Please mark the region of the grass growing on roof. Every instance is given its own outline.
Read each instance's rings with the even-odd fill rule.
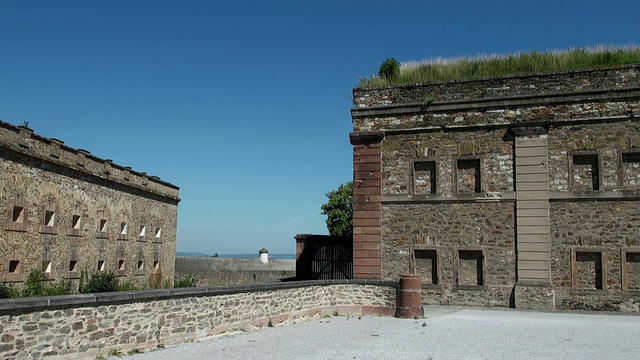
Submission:
[[[446,59],[439,58],[416,62],[402,63],[398,74],[393,78],[387,78],[376,76],[369,78],[360,78],[357,87],[380,87],[392,85],[436,82],[463,79],[470,79],[506,75],[594,68],[630,64],[640,64],[640,48],[636,46],[628,46],[626,47],[608,47],[576,48],[568,50],[541,52],[534,51],[517,53],[505,55],[495,55]]]

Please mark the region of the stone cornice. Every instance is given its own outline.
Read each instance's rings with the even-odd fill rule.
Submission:
[[[145,173],[135,171],[128,167],[115,164],[110,159],[104,159],[91,155],[89,151],[81,149],[75,149],[65,145],[63,141],[53,138],[46,138],[35,134],[33,130],[24,126],[15,126],[0,120],[0,150],[8,151],[58,166],[108,182],[111,182],[140,191],[167,198],[176,203],[180,201],[178,195],[179,187],[164,181],[156,176],[150,176]]]
[[[478,111],[496,109],[516,108],[590,102],[620,101],[640,99],[640,88],[635,87],[622,89],[606,89],[594,91],[562,93],[504,97],[442,102],[435,102],[427,104],[407,104],[376,106],[351,109],[352,118],[386,117],[404,115],[415,115],[431,113],[439,113],[469,111]]]

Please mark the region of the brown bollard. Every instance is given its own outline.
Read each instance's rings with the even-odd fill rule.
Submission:
[[[400,288],[398,304],[395,317],[400,318],[410,318],[423,317],[422,298],[422,281],[420,275],[414,274],[404,274],[400,276]]]

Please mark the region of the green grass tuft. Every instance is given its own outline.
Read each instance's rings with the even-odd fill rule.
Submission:
[[[570,50],[541,52],[535,51],[509,54],[458,58],[450,59],[431,59],[420,62],[402,63],[398,75],[392,78],[377,76],[359,79],[357,86],[369,88],[403,84],[425,83],[499,76],[553,71],[574,70],[632,64],[640,64],[640,47],[635,46],[619,47],[609,47],[602,46],[590,48],[575,48]]]

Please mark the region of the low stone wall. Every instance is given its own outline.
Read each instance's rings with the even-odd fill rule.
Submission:
[[[150,349],[182,342],[188,342],[231,331],[245,331],[273,324],[293,323],[329,315],[378,315],[393,316],[395,312],[398,283],[390,281],[362,280],[329,280],[247,285],[230,287],[190,288],[36,298],[0,300],[0,359],[37,359],[50,356],[60,359],[94,359],[100,356],[106,357],[112,351],[126,352],[133,349]]]
[[[197,286],[237,285],[261,282],[266,282],[277,281],[284,278],[292,278],[296,276],[296,263],[294,259],[274,259],[265,264],[258,259],[213,258],[197,257],[176,257],[175,262],[176,271],[175,276],[176,281],[191,277],[195,278]]]

